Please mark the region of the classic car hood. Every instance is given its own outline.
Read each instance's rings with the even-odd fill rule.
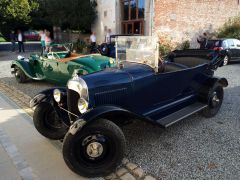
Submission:
[[[121,87],[124,84],[126,84],[133,81],[153,74],[154,72],[152,68],[146,65],[142,64],[132,63],[126,62],[124,63],[123,64],[123,68],[121,69],[117,67],[109,68],[105,69],[105,70],[90,74],[82,76],[82,77],[86,82],[88,86],[89,89],[95,88],[99,88],[101,87],[105,89],[106,88],[110,86],[117,86]]]
[[[126,107],[131,98],[131,94],[133,93],[135,84],[135,80],[141,79],[148,76],[153,75],[154,70],[148,66],[142,64],[130,63],[124,63],[121,69],[116,67],[112,68],[108,68],[102,71],[82,76],[81,77],[86,83],[88,87],[89,97],[90,102],[91,106],[105,104],[110,104],[121,105],[125,104]]]
[[[94,71],[98,71],[106,68],[107,67],[113,67],[114,65],[114,59],[104,56],[98,55],[88,55],[90,56],[86,56],[78,58],[72,61],[73,62],[84,65],[85,66],[91,67]]]

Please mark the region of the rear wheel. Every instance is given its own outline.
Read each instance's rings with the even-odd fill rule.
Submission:
[[[108,44],[104,43],[100,46],[100,49],[101,55],[107,56],[109,54],[109,50],[107,45]]]
[[[16,79],[18,83],[25,83],[28,79],[28,78],[25,74],[19,67],[15,67],[14,69],[16,70],[14,70],[15,74],[14,74]]]
[[[219,84],[215,85],[212,89],[210,89],[209,93],[209,97],[208,104],[207,108],[202,111],[203,116],[209,118],[215,116],[218,112],[222,104],[223,99],[224,95],[223,87],[220,85]]]
[[[33,120],[35,128],[37,129],[39,133],[46,137],[50,139],[56,140],[63,139],[65,135],[67,132],[68,128],[63,122],[54,109],[54,107],[49,103],[43,102],[38,105],[37,106],[34,112],[33,116]]]
[[[75,134],[67,133],[64,139],[63,146],[63,156],[66,163],[70,169],[81,176],[90,177],[105,176],[111,173],[120,164],[122,159],[123,159],[126,145],[126,143],[124,135],[120,128],[117,125],[110,121],[105,119],[100,119],[92,123],[85,125],[82,130],[79,131]]]

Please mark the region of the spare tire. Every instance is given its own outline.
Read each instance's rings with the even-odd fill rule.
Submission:
[[[107,56],[109,53],[109,49],[107,44],[105,43],[103,43],[102,45],[101,43],[100,50],[101,55]]]

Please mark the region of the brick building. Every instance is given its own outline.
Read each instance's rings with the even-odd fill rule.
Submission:
[[[187,39],[190,40],[192,47],[196,46],[196,40],[197,36],[205,31],[211,33],[215,31],[220,27],[230,18],[236,16],[240,14],[240,0],[155,0],[154,7],[155,16],[154,17],[154,32],[161,36],[167,36],[174,41],[181,42]]]
[[[185,40],[190,40],[192,46],[196,46],[196,37],[206,31],[212,33],[225,23],[230,18],[236,16],[240,13],[240,0],[97,0],[98,5],[97,9],[98,13],[98,18],[92,28],[97,34],[98,42],[104,41],[104,36],[108,28],[112,29],[113,34],[132,34],[153,35],[153,34],[167,37],[173,41],[177,42],[181,42]]]

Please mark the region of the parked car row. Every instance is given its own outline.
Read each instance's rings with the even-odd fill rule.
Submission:
[[[225,57],[229,55],[229,50],[220,48],[223,44],[219,41],[209,42],[209,48],[202,50],[192,50],[174,51],[163,61],[158,59],[158,46],[152,37],[138,36],[115,36],[115,43],[110,46],[115,53],[115,59],[99,55],[81,55],[72,53],[66,45],[56,45],[51,52],[44,55],[31,55],[29,59],[22,57],[12,63],[13,72],[18,82],[23,83],[29,78],[37,80],[50,80],[67,86],[48,89],[36,95],[30,102],[30,107],[34,109],[33,122],[38,132],[49,139],[59,140],[63,139],[63,157],[68,167],[77,174],[87,177],[105,176],[111,173],[121,162],[124,156],[126,148],[126,141],[120,126],[134,119],[143,120],[165,128],[197,112],[208,118],[215,116],[221,108],[224,96],[224,87],[228,87],[228,81],[224,78],[214,76],[214,70],[224,64]]]
[[[223,65],[227,65],[228,63],[233,61],[240,60],[240,40],[234,39],[216,39],[212,40],[208,40],[207,44],[206,45],[206,49],[222,50],[226,50],[226,56],[225,54]]]

